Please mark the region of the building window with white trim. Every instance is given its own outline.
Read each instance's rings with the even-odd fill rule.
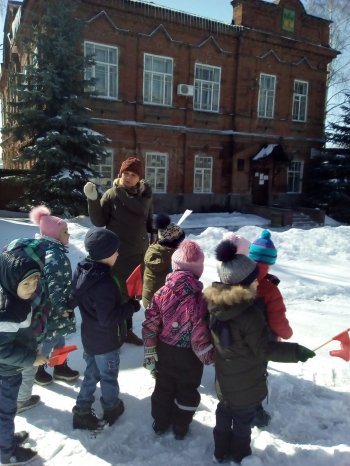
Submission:
[[[292,120],[294,121],[305,122],[307,118],[307,109],[308,87],[308,82],[298,80],[294,80],[293,104],[292,115]]]
[[[273,118],[274,116],[275,97],[276,81],[276,76],[261,73],[260,76],[259,87],[258,110],[258,118]]]
[[[287,192],[290,193],[301,193],[302,191],[303,166],[304,162],[302,161],[291,161],[289,165],[288,170],[287,177],[288,175],[287,186]]]
[[[212,193],[212,178],[213,162],[213,158],[208,156],[204,156],[197,155],[195,156],[194,177],[194,193]]]
[[[193,105],[194,109],[198,111],[219,112],[220,90],[221,72],[221,68],[197,63],[195,66],[194,93],[194,101]]]
[[[90,164],[89,166],[97,173],[96,177],[95,177],[90,180],[105,189],[109,189],[112,185],[113,179],[113,164],[114,154],[112,149],[105,149],[105,153],[101,156],[98,164]]]
[[[118,48],[85,41],[84,46],[84,50],[85,56],[92,57],[95,63],[85,71],[85,79],[90,80],[92,77],[96,81],[92,89],[97,97],[114,99],[118,99]]]
[[[168,161],[168,154],[155,152],[146,152],[145,174],[145,178],[150,184],[154,193],[167,193],[167,183]]]
[[[149,104],[167,106],[172,106],[173,82],[173,59],[168,57],[146,54],[145,52],[144,57],[144,70],[143,93],[144,103]]]

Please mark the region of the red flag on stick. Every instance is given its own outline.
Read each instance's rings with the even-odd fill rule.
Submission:
[[[347,330],[332,338],[334,339],[331,340],[336,340],[340,341],[340,349],[336,350],[332,350],[329,354],[332,356],[339,357],[345,360],[345,361],[349,361],[350,359],[350,340],[349,333],[348,333],[350,329],[347,329]]]
[[[61,347],[56,349],[51,352],[50,357],[48,361],[48,366],[52,367],[56,365],[60,365],[65,363],[66,360],[69,353],[73,351],[77,350],[77,346],[74,343],[73,345],[69,345]]]
[[[139,264],[134,270],[127,279],[126,282],[127,289],[129,297],[133,298],[142,296],[142,285],[143,287],[142,278],[142,264]]]
[[[340,341],[342,347],[338,350],[333,350],[329,352],[330,355],[335,357],[339,357],[345,360],[346,361],[350,361],[350,339],[349,334],[350,328],[349,328],[337,335],[332,338],[316,348],[312,351],[316,351],[322,347],[335,340]]]

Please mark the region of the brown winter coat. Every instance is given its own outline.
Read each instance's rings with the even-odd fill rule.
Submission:
[[[211,316],[212,335],[216,351],[216,387],[219,400],[225,402],[232,408],[243,408],[259,404],[267,395],[267,385],[266,380],[267,374],[266,367],[269,360],[280,362],[298,362],[297,353],[298,344],[290,343],[271,342],[269,338],[269,331],[263,314],[259,308],[254,305],[255,293],[248,287],[225,285],[221,283],[213,283],[213,285],[205,289],[204,294],[208,304],[208,309]]]
[[[149,240],[148,233],[152,233],[152,191],[150,186],[145,180],[141,180],[137,185],[135,191],[127,190],[122,186],[119,178],[113,181],[113,186],[104,193],[101,199],[93,200],[88,200],[88,205],[90,218],[93,225],[100,227],[104,226],[118,235],[120,240],[119,256],[114,269],[121,281],[126,280],[136,266],[143,262],[144,255],[149,244]]]
[[[143,277],[143,286],[142,301],[145,308],[148,306],[155,292],[159,290],[164,285],[167,274],[171,272],[171,259],[172,255],[176,249],[162,245],[158,243],[153,243],[148,248],[145,255],[144,260],[145,267]]]

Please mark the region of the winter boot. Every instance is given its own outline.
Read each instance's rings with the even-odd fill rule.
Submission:
[[[173,430],[174,436],[176,440],[183,440],[187,434],[189,429],[189,426],[187,425],[173,425]]]
[[[60,380],[68,382],[71,382],[79,378],[79,372],[75,370],[72,370],[68,365],[66,360],[65,363],[58,365],[54,366],[53,377],[56,380]]]
[[[45,371],[46,365],[42,365],[40,366],[39,366],[35,376],[35,380],[34,380],[36,384],[43,386],[51,384],[53,380],[51,375],[49,374]]]
[[[81,408],[74,406],[72,411],[73,413],[73,429],[82,429],[95,431],[96,430],[102,430],[106,423],[105,421],[98,418],[95,413],[93,409],[85,408]]]
[[[15,444],[17,446],[22,445],[29,437],[29,433],[26,431],[19,431],[14,434]]]
[[[119,417],[124,411],[125,409],[123,401],[120,398],[113,408],[104,410],[103,420],[105,420],[110,426],[114,424]]]
[[[12,454],[8,454],[8,455],[1,454],[1,465],[3,466],[20,465],[25,464],[33,459],[37,454],[38,453],[34,451],[29,448],[25,448],[17,445],[14,450]]]
[[[136,335],[131,328],[130,330],[129,328],[126,339],[125,341],[128,343],[133,344],[137,346],[143,346],[143,340]]]
[[[229,460],[231,451],[230,452],[231,447],[231,443],[232,431],[218,431],[215,426],[213,432],[215,449],[214,450],[214,455],[215,461],[219,463],[223,463]]]
[[[162,424],[156,421],[154,421],[152,425],[152,427],[154,431],[157,435],[161,435],[165,433],[169,429],[170,425],[169,423],[167,424]]]
[[[24,411],[32,408],[36,406],[40,401],[40,396],[36,395],[31,395],[31,396],[28,400],[22,401],[18,401],[17,404],[17,413],[20,413]]]

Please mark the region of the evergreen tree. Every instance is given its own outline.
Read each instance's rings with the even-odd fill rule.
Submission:
[[[333,132],[327,135],[327,140],[340,149],[332,148],[326,149],[318,156],[312,159],[305,187],[305,191],[307,195],[308,201],[311,205],[324,208],[329,215],[342,222],[350,223],[350,95],[347,95],[347,102],[341,108],[343,112],[340,122],[331,124],[331,128]]]
[[[86,211],[86,202],[82,189],[86,180],[94,175],[88,164],[97,164],[107,153],[104,147],[110,142],[105,136],[91,129],[91,120],[90,111],[84,105],[84,99],[89,96],[93,80],[84,80],[84,70],[93,64],[93,57],[83,57],[82,50],[83,22],[74,17],[74,2],[70,0],[51,0],[41,2],[40,19],[38,15],[29,17],[29,10],[22,29],[21,44],[22,49],[27,55],[29,64],[25,66],[22,72],[12,73],[11,82],[13,98],[9,106],[10,110],[7,115],[7,124],[3,132],[17,141],[19,149],[18,162],[28,162],[32,169],[25,178],[26,188],[25,194],[17,200],[14,206],[28,211],[35,204],[46,203],[55,214],[76,215]]]

